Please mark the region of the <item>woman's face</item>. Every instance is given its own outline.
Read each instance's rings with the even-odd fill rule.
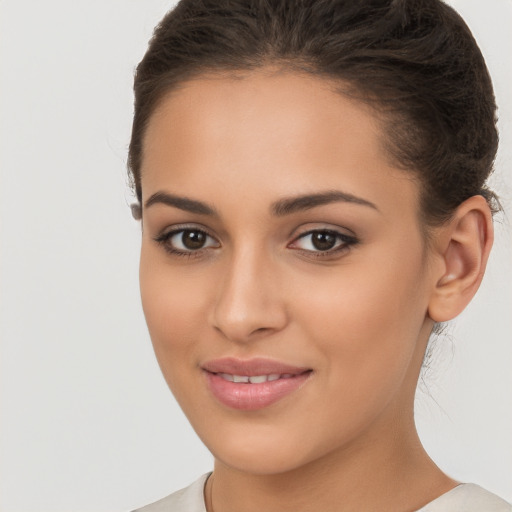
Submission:
[[[382,129],[372,111],[332,91],[323,79],[284,72],[262,70],[239,77],[206,76],[187,83],[168,96],[151,118],[145,138],[142,172],[143,208],[143,235],[140,274],[143,307],[158,361],[170,387],[197,433],[218,460],[233,468],[260,474],[284,472],[355,447],[373,447],[410,428],[415,386],[431,324],[426,314],[433,285],[418,215],[418,185],[412,176],[393,167],[382,148]]]

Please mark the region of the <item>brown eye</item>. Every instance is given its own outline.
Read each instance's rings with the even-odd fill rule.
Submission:
[[[204,231],[200,229],[185,228],[183,229],[177,229],[161,235],[155,239],[158,243],[162,244],[167,251],[174,254],[188,254],[195,253],[207,248],[216,248],[221,245],[214,238]]]
[[[204,245],[208,237],[204,232],[195,230],[184,230],[181,235],[181,242],[186,249],[192,250],[196,250],[201,249]]]
[[[319,231],[311,234],[311,242],[314,248],[320,251],[326,251],[332,249],[336,245],[337,239],[336,235],[328,231]]]
[[[289,247],[312,253],[321,254],[331,254],[355,244],[358,242],[356,238],[333,230],[319,229],[321,230],[313,230],[303,234],[293,242]]]

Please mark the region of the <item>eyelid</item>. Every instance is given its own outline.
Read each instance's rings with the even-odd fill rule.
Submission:
[[[330,231],[338,233],[344,236],[357,238],[356,232],[352,229],[344,224],[340,224],[334,220],[335,221],[321,220],[305,220],[291,230],[289,236],[295,239],[303,235],[319,231]]]
[[[206,251],[213,248],[216,249],[222,246],[217,236],[213,235],[210,230],[201,224],[195,224],[185,223],[168,226],[162,230],[153,239],[165,249],[169,253],[176,256],[195,257],[203,256]],[[287,247],[302,253],[308,257],[323,258],[333,257],[339,253],[347,251],[353,246],[359,243],[359,239],[353,234],[348,234],[344,231],[354,232],[346,228],[326,226],[320,226],[311,228],[299,233],[296,233],[291,242],[287,244]],[[179,248],[170,243],[170,239],[185,231],[195,231],[203,233],[215,242],[197,249]],[[301,240],[316,233],[329,233],[335,236],[337,240],[335,244],[332,248],[323,250],[315,248],[309,249],[300,247],[297,243]]]
[[[201,224],[195,223],[180,223],[167,226],[161,230],[159,232],[155,237],[156,238],[165,237],[177,232],[189,230],[195,230],[203,232],[209,236],[217,240],[217,237],[211,233],[211,230],[205,226]]]
[[[220,243],[217,237],[211,234],[208,228],[201,225],[195,224],[178,224],[169,226],[162,230],[153,239],[165,249],[169,253],[176,256],[182,256],[190,258],[201,256],[208,249],[220,247]],[[192,231],[201,232],[211,239],[215,241],[216,245],[209,245],[196,249],[184,249],[173,247],[170,243],[171,238],[185,231]]]
[[[316,257],[328,257],[343,251],[347,250],[352,246],[360,242],[355,235],[350,235],[343,232],[338,229],[336,229],[329,227],[319,227],[305,231],[294,237],[293,241],[287,246],[293,249],[300,251],[305,254],[312,255]],[[324,250],[316,249],[306,249],[299,247],[293,247],[297,242],[316,233],[330,233],[338,239],[335,246],[332,248]]]

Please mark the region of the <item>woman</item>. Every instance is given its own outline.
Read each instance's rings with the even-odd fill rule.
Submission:
[[[214,471],[188,488],[140,510],[148,511],[238,512],[262,510],[327,511],[511,511],[509,504],[476,485],[458,483],[442,472],[423,449],[414,424],[414,393],[431,333],[460,313],[474,296],[483,277],[493,238],[492,215],[498,203],[486,184],[497,149],[494,99],[491,82],[479,49],[460,16],[438,0],[364,1],[183,0],[159,25],[135,77],[135,112],[129,163],[139,204],[133,208],[143,228],[140,274],[143,307],[157,358],[167,382],[194,428],[215,458]]]

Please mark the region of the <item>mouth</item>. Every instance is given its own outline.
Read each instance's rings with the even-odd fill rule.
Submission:
[[[297,367],[267,359],[259,358],[248,360],[241,360],[230,358],[225,358],[217,360],[210,361],[202,366],[209,390],[218,401],[231,409],[246,410],[258,410],[269,406],[279,401],[294,392],[299,390],[309,379],[313,372],[311,368]]]
[[[253,376],[243,375],[234,375],[226,373],[216,373],[219,377],[225,380],[230,382],[252,384],[258,384],[266,382],[271,382],[280,379],[292,378],[295,375],[291,374],[281,374],[257,375]]]

